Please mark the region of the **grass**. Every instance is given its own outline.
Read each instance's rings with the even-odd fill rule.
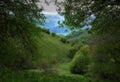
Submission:
[[[38,45],[40,45],[40,51],[44,59],[45,57],[45,60],[49,60],[54,61],[52,60],[57,61],[60,60],[58,61],[66,60],[65,55],[66,57],[68,53],[70,48],[70,45],[62,43],[59,39],[58,37],[52,37],[52,36],[45,33],[42,33],[42,36],[40,40],[38,38],[39,42],[38,40]]]
[[[54,74],[46,74],[37,72],[29,71],[15,71],[7,70],[3,69],[5,70],[0,70],[0,82],[88,82],[91,80],[89,78],[78,76],[79,77],[73,76],[62,75]]]
[[[70,63],[69,62],[65,62],[57,65],[56,66],[55,68],[56,68],[59,75],[71,75],[70,71],[69,67],[70,69],[69,65],[70,67]]]
[[[50,65],[50,67],[52,63],[56,63],[53,67],[52,69],[54,69],[58,72],[52,73],[53,72],[46,73],[39,69],[31,70],[23,70],[15,71],[8,69],[1,69],[0,67],[0,82],[96,82],[92,80],[94,79],[92,78],[86,77],[86,76],[71,74],[69,70],[70,63],[68,63],[72,60],[67,57],[69,53],[69,51],[71,48],[72,47],[68,44],[66,44],[62,43],[58,37],[53,37],[50,35],[42,32],[42,37],[40,38],[36,37],[37,39],[37,43],[40,48],[39,51],[40,54],[35,58],[36,60],[34,61],[41,64],[42,62],[43,64]],[[102,82],[104,81],[96,81],[98,82]],[[109,82],[110,81],[106,81],[104,82]]]
[[[54,69],[58,71],[54,74],[46,73],[38,69],[32,70],[25,70],[13,71],[9,69],[0,69],[0,82],[96,82],[92,80],[94,79],[93,78],[85,77],[87,76],[77,75],[71,74],[69,70],[70,63],[68,62],[72,61],[67,57],[68,52],[69,54],[69,49],[71,48],[69,44],[65,44],[60,41],[58,37],[52,37],[52,36],[45,33],[41,33],[42,35],[42,37],[38,39],[38,36],[37,39],[38,40],[37,43],[39,47],[40,45],[40,50],[39,50],[41,55],[43,56],[41,57],[42,56],[38,56],[36,59],[36,61],[50,65],[52,64],[50,63],[56,62],[56,65],[53,66]],[[96,81],[99,82],[110,82],[108,81]]]
[[[68,52],[69,54],[69,49],[71,48],[69,44],[65,44],[60,41],[58,37],[52,37],[52,36],[45,33],[41,33],[42,35],[42,37],[40,38],[37,37],[38,46],[40,46],[40,54],[43,56],[37,56],[36,62],[37,61],[43,63],[51,65],[52,62],[56,62],[56,65],[54,67],[58,72],[54,74],[46,73],[42,73],[42,71],[38,69],[34,70],[25,70],[13,71],[9,69],[0,69],[0,82],[88,82],[91,80],[87,77],[88,78],[81,76],[79,76],[71,75],[69,71],[69,62],[68,64],[69,59],[67,57]]]
[[[39,47],[39,51],[38,49],[39,54],[35,55],[37,57],[33,58],[35,59],[35,64],[36,62],[38,67],[38,63],[41,68],[41,64],[43,68],[43,65],[46,69],[46,67],[49,68],[54,67],[51,65],[53,65],[64,62],[64,61],[68,61],[66,60],[68,53],[69,55],[69,51],[71,47],[69,44],[65,44],[61,42],[59,37],[55,36],[54,38],[52,35],[42,32],[41,31],[41,36],[40,38],[36,37],[34,38],[37,40],[37,44]]]

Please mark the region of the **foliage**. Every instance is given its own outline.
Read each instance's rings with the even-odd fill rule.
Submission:
[[[69,42],[64,38],[61,38],[60,41],[64,43],[65,43]]]
[[[112,18],[110,19],[115,19],[120,17],[118,14],[119,14],[120,10],[119,8],[120,4],[119,0],[108,0],[104,1],[92,0],[66,0],[63,2],[62,1],[60,6],[60,4],[60,3],[57,4],[58,8],[58,11],[60,14],[65,16],[65,21],[63,23],[73,28],[75,28],[83,26],[87,24],[90,24],[85,21],[89,20],[90,16],[92,15],[96,16],[96,17],[95,24],[99,24],[102,22],[100,21],[96,21],[97,20],[105,19],[102,17]],[[62,9],[61,6],[62,4],[62,7],[63,7],[63,4],[64,4],[64,8],[63,8]],[[108,21],[104,22],[105,23]],[[103,28],[105,27],[100,27]]]
[[[70,49],[70,55],[69,53],[68,57],[73,58],[75,54],[81,47],[85,45],[89,45],[92,41],[93,38],[91,34],[90,34],[85,30],[77,30],[79,31],[75,31],[65,37],[73,47],[73,48]]]
[[[0,3],[0,14],[1,12],[0,16],[1,14],[0,18],[2,18],[2,21],[5,21],[4,25],[6,22],[7,24],[7,20],[5,19],[15,18],[13,17],[21,19],[26,19],[32,22],[33,21],[37,21],[35,19],[39,20],[40,23],[43,23],[43,20],[40,20],[44,18],[43,14],[40,14],[40,13],[42,10],[42,8],[40,8],[37,6],[37,2],[40,2],[37,0],[1,0]]]
[[[5,70],[0,70],[0,81],[3,82],[14,82],[12,81],[17,82],[62,82],[60,81],[65,82],[87,82],[91,81],[91,79],[87,77],[77,76],[68,76],[64,75],[52,74],[46,74],[38,72],[30,71],[13,71],[6,69],[7,70],[3,69]]]
[[[35,24],[36,20],[37,22],[38,20],[41,25],[44,21],[44,16],[41,14],[39,13],[43,10],[42,9],[37,7],[37,3],[36,5],[37,0],[3,0],[1,1],[0,2],[0,28],[0,48],[0,67],[6,67],[16,69],[27,69],[32,67],[33,63],[32,64],[32,59],[35,54],[38,54],[38,46],[36,45],[36,41],[35,37],[39,37],[40,39],[40,29],[37,28]]]
[[[42,31],[48,34],[50,34],[50,33],[49,29],[43,28],[41,28]]]
[[[77,49],[78,49],[84,45],[89,44],[91,43],[93,38],[91,34],[90,34],[85,30],[77,30],[79,31],[75,31],[70,34],[66,36],[66,38],[72,46],[76,48]]]
[[[68,57],[71,58],[73,58],[77,50],[78,49],[73,48],[72,47],[69,51]]]
[[[33,39],[35,34],[37,38],[38,37],[40,36],[39,29],[34,26],[36,25],[32,24],[31,24],[24,20],[20,21],[20,20],[16,22],[14,22],[14,24],[16,24],[20,22],[20,23],[25,24],[17,27],[13,25],[13,22],[15,20],[12,20],[8,22],[8,25],[10,26],[4,26],[2,27],[7,28],[6,30],[1,28],[0,37],[0,43],[1,41],[0,48],[0,63],[1,61],[0,65],[4,67],[5,66],[17,69],[28,68],[30,67],[28,66],[32,66],[32,62],[31,62],[33,54],[35,54],[35,50],[36,51],[38,47],[37,48],[36,43],[34,39]]]
[[[120,14],[119,16],[120,10],[120,1],[118,0],[66,0],[64,3],[64,10],[61,12],[59,13],[65,16],[65,21],[63,22],[64,24],[69,26],[73,28],[82,27],[82,26],[91,24],[92,25],[91,32],[94,36],[99,38],[97,42],[95,41],[94,40],[94,44],[91,46],[94,47],[92,51],[94,52],[91,60],[93,60],[93,62],[91,66],[91,70],[92,70],[94,78],[96,75],[97,79],[109,79],[109,81],[111,80],[115,82],[119,82],[120,81],[118,77],[120,77],[119,73],[120,74],[118,69],[120,68],[119,66],[119,62],[118,60],[120,52],[119,47],[120,42],[119,41],[120,29],[119,31],[120,23]],[[91,21],[93,22],[87,23],[87,22],[90,17],[91,16],[95,16],[95,20]],[[103,37],[105,38],[102,38]]]
[[[54,38],[56,35],[56,33],[51,33],[51,34]]]
[[[119,49],[120,44],[119,40],[120,38],[118,37],[111,37],[111,35],[107,36],[106,36],[100,39],[96,40],[96,44],[97,43],[93,49],[94,51],[93,50],[92,60],[93,62],[90,69],[91,69],[90,72],[92,72],[93,77],[95,77],[99,79],[106,79],[110,81],[110,80],[115,82],[119,82],[120,80],[120,69],[119,71],[120,65],[119,67],[120,59],[119,61],[120,57],[120,54],[119,56],[120,52],[120,47]]]
[[[88,66],[90,62],[89,56],[90,58],[90,52],[89,47],[90,46],[86,45],[82,47],[75,55],[72,61],[71,66],[71,72],[75,74],[84,74],[88,72]]]

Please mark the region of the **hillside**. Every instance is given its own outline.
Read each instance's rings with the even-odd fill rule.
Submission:
[[[34,61],[36,62],[36,61],[41,65],[43,66],[41,66],[44,70],[44,66],[50,68],[52,65],[64,62],[65,61],[66,61],[67,56],[69,53],[69,49],[71,48],[69,44],[62,43],[60,40],[60,37],[56,36],[52,36],[51,34],[43,32],[41,32],[41,38],[38,39],[38,43],[37,43],[40,47],[39,51],[40,51],[41,56],[36,57],[35,60],[36,58],[38,59]]]
[[[65,37],[67,41],[69,41],[70,42],[72,46],[77,47],[87,44],[88,44],[92,41],[92,37],[91,34],[90,34],[85,30],[81,30],[77,31],[74,31],[70,34]]]

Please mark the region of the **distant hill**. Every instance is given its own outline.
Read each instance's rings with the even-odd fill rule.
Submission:
[[[91,42],[92,38],[92,36],[85,30],[77,30],[79,31],[74,31],[70,34],[65,37],[67,41],[69,41],[71,44],[72,45],[76,47],[81,46],[85,44],[89,44]]]

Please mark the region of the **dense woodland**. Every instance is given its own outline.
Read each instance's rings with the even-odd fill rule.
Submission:
[[[66,0],[60,3],[55,0],[55,5],[56,3],[58,13],[63,16],[64,16],[65,20],[59,25],[65,26],[64,25],[68,26],[71,30],[78,29],[77,31],[72,31],[70,35],[64,36],[59,36],[54,33],[49,32],[49,30],[42,28],[38,27],[37,24],[43,25],[45,21],[45,17],[42,12],[43,8],[38,7],[37,2],[38,4],[39,0],[1,0],[0,3],[0,82],[120,82],[120,13],[120,0]],[[85,29],[81,29],[82,27],[91,24],[92,28]],[[95,17],[95,19],[91,19],[91,15]],[[45,0],[45,1],[47,5],[47,0]]]

